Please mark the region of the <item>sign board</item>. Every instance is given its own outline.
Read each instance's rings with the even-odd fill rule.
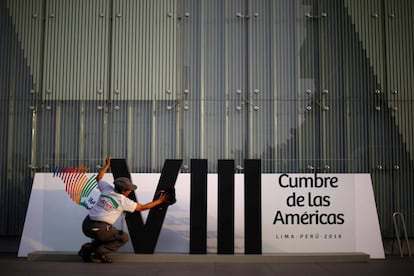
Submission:
[[[261,180],[262,236],[262,254],[321,252],[327,253],[350,252],[361,252],[370,254],[371,258],[384,258],[384,253],[370,175],[366,174],[318,174],[316,180],[313,174],[262,174]],[[18,256],[23,257],[34,251],[72,251],[77,252],[82,244],[88,241],[81,231],[82,222],[88,211],[85,204],[81,205],[74,202],[74,196],[70,196],[63,180],[52,173],[37,173],[35,176],[19,250]],[[189,253],[190,205],[190,174],[184,173],[178,175],[175,186],[177,202],[169,207],[162,228],[154,253]],[[218,174],[208,174],[207,185],[207,253],[217,253]],[[244,253],[244,179],[242,174],[235,174],[234,205],[234,253]],[[160,174],[143,174],[133,173],[130,178],[139,187],[135,192],[137,200],[142,204],[152,201]],[[99,191],[93,190],[78,201],[93,203],[99,195]],[[128,228],[124,219],[120,217],[115,226],[127,232]],[[128,242],[119,252],[133,253],[132,245]],[[113,179],[112,174],[105,174],[105,179],[112,184]],[[96,177],[94,174],[86,173],[87,178]],[[148,212],[144,211],[142,214],[144,221]]]

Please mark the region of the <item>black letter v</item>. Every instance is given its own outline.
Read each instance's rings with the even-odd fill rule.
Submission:
[[[161,229],[168,207],[163,208],[154,208],[150,210],[145,225],[140,212],[129,213],[127,212],[125,217],[129,233],[134,250],[135,253],[154,253],[155,248]],[[161,174],[154,196],[156,195],[158,190],[168,190],[175,187],[174,186],[183,160],[172,160],[166,159]],[[111,159],[111,168],[114,179],[121,177],[127,177],[131,179],[130,173],[127,165],[125,159]],[[130,193],[129,198],[135,201],[137,201],[135,193]]]

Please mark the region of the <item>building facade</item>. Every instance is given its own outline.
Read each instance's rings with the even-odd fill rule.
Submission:
[[[234,159],[237,173],[242,173],[244,159],[261,159],[263,173],[371,173],[383,237],[393,237],[392,214],[398,211],[405,215],[409,236],[414,236],[414,185],[413,181],[414,167],[414,84],[414,2],[409,0],[83,0],[0,0],[0,159],[0,235],[21,235],[33,177],[36,172],[52,172],[56,166],[87,166],[92,173],[98,171],[106,156],[125,158],[132,172],[159,172],[165,159],[183,159],[182,172],[191,172],[190,160],[195,158],[208,159],[208,172],[216,172],[218,159]]]

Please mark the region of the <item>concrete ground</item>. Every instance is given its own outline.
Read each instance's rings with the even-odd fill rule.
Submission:
[[[0,275],[7,275],[124,275],[166,275],[170,276],[181,275],[201,276],[206,275],[226,275],[249,276],[270,275],[293,276],[299,275],[338,276],[371,276],[414,276],[414,257],[392,255],[380,260],[356,260],[348,259],[344,261],[339,261],[335,259],[301,259],[296,259],[289,261],[281,261],[273,262],[268,260],[264,262],[256,261],[240,261],[234,262],[231,258],[225,261],[226,255],[221,260],[219,255],[210,261],[197,258],[189,258],[189,263],[182,259],[176,260],[155,254],[151,256],[145,255],[140,259],[139,255],[129,259],[125,256],[114,258],[115,262],[111,264],[83,263],[74,252],[63,258],[46,258],[32,259],[17,257],[16,244],[4,239],[0,239]]]
[[[1,275],[161,275],[171,276],[180,275],[198,276],[223,275],[251,276],[268,275],[294,276],[298,275],[339,276],[371,276],[414,276],[414,258],[389,257],[384,260],[370,260],[366,262],[333,262],[279,263],[201,262],[117,262],[110,264],[83,263],[81,260],[59,261],[30,261],[26,258],[21,258],[15,257],[16,255],[8,253],[2,253],[0,256],[0,271]],[[156,254],[153,258],[157,258]]]

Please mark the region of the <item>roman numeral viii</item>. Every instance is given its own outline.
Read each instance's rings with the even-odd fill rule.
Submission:
[[[191,159],[190,190],[190,254],[207,254],[207,159]],[[262,249],[261,242],[262,238],[261,233],[261,161],[246,159],[244,166],[244,199],[245,211],[244,215],[245,227],[245,254],[261,254]],[[218,160],[218,205],[217,254],[234,254],[234,177],[235,171],[234,160]],[[153,253],[156,245],[166,213],[168,208],[154,208],[149,211],[146,223],[144,225],[140,212],[126,213],[126,220],[133,247],[135,253]],[[156,191],[174,187],[183,160],[166,159],[164,164]],[[131,178],[125,159],[111,159],[111,167],[114,178],[123,176]],[[131,192],[130,199],[136,200],[135,194]]]

